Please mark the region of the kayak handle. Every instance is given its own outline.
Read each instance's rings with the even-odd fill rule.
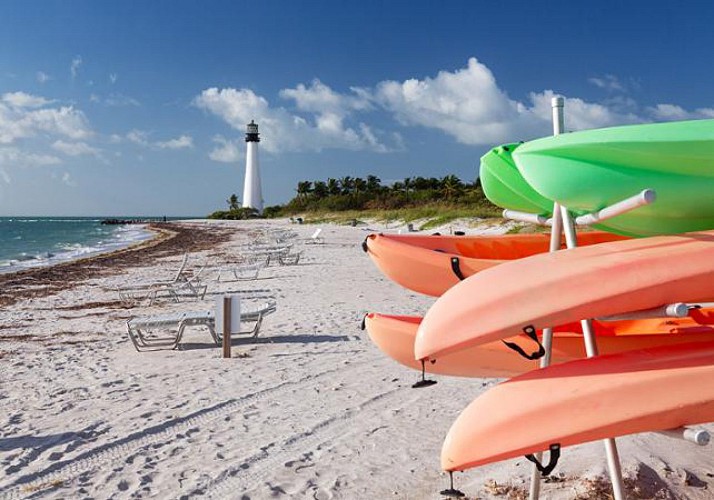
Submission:
[[[515,351],[528,360],[537,360],[545,355],[545,349],[539,340],[535,329],[532,324],[523,328],[524,334],[533,340],[538,346],[538,350],[528,355],[518,344],[512,342],[502,341],[506,346]]]
[[[555,443],[550,445],[549,449],[550,455],[549,463],[545,466],[532,454],[525,455],[525,458],[535,464],[536,467],[543,477],[547,476],[553,471],[556,466],[560,456],[560,443]]]
[[[451,268],[453,272],[459,279],[463,281],[465,278],[460,268],[460,262],[458,257],[452,257],[451,260]]]

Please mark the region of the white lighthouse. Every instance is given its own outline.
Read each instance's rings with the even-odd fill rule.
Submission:
[[[259,170],[258,149],[258,144],[260,141],[258,130],[258,125],[251,119],[251,123],[247,124],[247,130],[245,140],[247,144],[246,164],[246,168],[243,198],[243,207],[250,207],[258,210],[258,213],[262,213],[263,207],[262,190]]]

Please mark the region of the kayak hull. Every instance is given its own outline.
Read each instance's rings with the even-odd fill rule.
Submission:
[[[532,256],[488,269],[461,282],[444,293],[430,308],[420,326],[415,344],[415,358],[420,359],[433,359],[477,345],[513,336],[530,327],[535,329],[575,322],[585,318],[600,317],[653,308],[676,302],[702,302],[714,297],[714,231],[612,242]]]
[[[367,253],[383,274],[403,287],[416,292],[437,297],[462,280],[457,273],[465,278],[501,263],[549,251],[550,234],[482,235],[468,236],[416,235],[384,234],[370,234],[366,240]],[[579,240],[583,246],[626,239],[623,237],[599,231],[582,233]],[[561,247],[565,248],[565,242],[561,241]]]
[[[555,443],[563,447],[597,440],[642,432],[672,429],[682,426],[714,421],[714,384],[702,384],[714,375],[714,341],[653,348],[569,362],[533,371],[497,385],[474,400],[458,417],[448,432],[442,448],[441,465],[444,470],[459,471],[493,462],[546,450]]]
[[[606,224],[609,230],[632,236],[646,236],[704,230],[714,228],[714,197],[710,196],[714,189],[714,119],[617,127],[568,133],[527,142],[517,147],[513,154],[516,165],[528,184],[544,197],[558,202],[577,212],[592,212],[637,194],[644,189],[654,189],[657,194],[656,202],[608,220]]]
[[[696,342],[714,342],[714,309],[698,310],[694,317],[674,319],[653,319],[629,321],[593,322],[599,348],[601,354],[611,354],[639,349]],[[539,367],[538,361],[527,360],[499,341],[475,346],[444,356],[435,363],[427,362],[424,366],[426,372],[439,375],[482,378],[495,377],[511,377]],[[420,371],[422,363],[414,358],[414,345],[421,317],[389,315],[370,312],[365,318],[365,327],[373,343],[384,353],[402,365]],[[552,345],[551,363],[555,364],[586,357],[583,338],[578,323],[565,325],[555,329]],[[532,341],[523,334],[506,339],[528,349],[533,346]]]

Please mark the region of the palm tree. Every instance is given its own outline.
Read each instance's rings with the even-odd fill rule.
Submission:
[[[341,193],[340,185],[338,181],[336,179],[332,178],[328,178],[327,180],[327,184],[326,184],[329,195],[337,195]]]
[[[240,204],[236,194],[232,194],[226,202],[227,202],[230,211],[238,210],[240,208]]]
[[[411,178],[410,177],[406,177],[403,181],[403,185],[404,189],[407,199],[409,198],[409,194],[410,190],[414,188],[414,184]]]
[[[373,193],[378,192],[381,187],[381,179],[374,175],[368,175],[367,178],[367,186],[366,188],[368,192]]]
[[[425,190],[430,188],[429,180],[425,178],[420,176],[417,176],[413,181],[413,187],[415,190],[420,191]]]
[[[346,176],[340,179],[340,183],[342,190],[342,194],[350,194],[353,192],[354,188],[354,182],[353,178],[349,176]]]
[[[355,193],[359,193],[363,192],[367,190],[367,183],[364,179],[360,178],[356,178],[355,180],[354,178],[354,191]]]
[[[313,193],[316,198],[319,199],[325,198],[328,194],[328,188],[327,184],[323,181],[313,181]]]
[[[303,198],[304,198],[311,192],[312,188],[312,182],[310,181],[299,181],[296,190],[298,194],[298,197]]]
[[[443,195],[446,199],[451,199],[457,196],[462,193],[463,189],[463,184],[461,180],[457,177],[452,174],[442,178],[441,183],[441,191]]]

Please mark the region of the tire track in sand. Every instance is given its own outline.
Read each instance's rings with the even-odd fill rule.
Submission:
[[[307,375],[295,380],[289,380],[238,398],[228,400],[213,406],[173,420],[135,432],[124,437],[98,446],[72,459],[55,463],[42,470],[25,475],[4,486],[0,484],[0,498],[7,499],[25,498],[32,492],[49,489],[67,482],[84,473],[94,470],[111,462],[123,459],[142,448],[162,442],[169,444],[176,435],[199,425],[204,424],[236,412],[256,401],[287,391],[295,386],[319,379],[337,372],[344,372],[346,366],[340,366],[321,372]],[[348,369],[357,368],[370,361],[367,360],[350,364]]]
[[[207,485],[196,489],[188,494],[189,498],[203,494],[210,498],[221,498],[236,497],[235,495],[265,482],[267,472],[283,465],[292,458],[297,450],[302,453],[315,449],[321,444],[328,442],[334,443],[342,441],[359,432],[355,430],[349,431],[351,419],[355,418],[359,413],[367,409],[374,409],[388,404],[393,396],[406,390],[404,386],[400,386],[372,397],[350,408],[345,409],[316,424],[306,431],[289,437],[280,444],[279,450],[274,454],[268,450],[276,448],[268,446],[241,461],[240,465],[229,467]],[[416,402],[418,398],[414,397],[408,401],[401,404],[408,404]]]

